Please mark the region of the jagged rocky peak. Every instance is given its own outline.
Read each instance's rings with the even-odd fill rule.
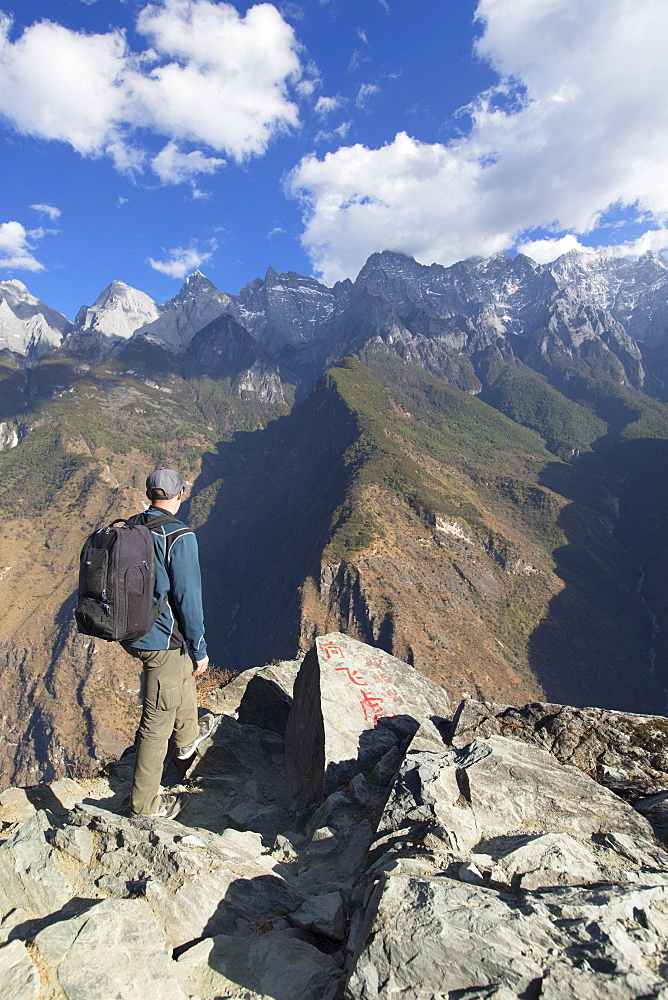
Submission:
[[[15,353],[33,359],[37,358],[59,346],[72,326],[71,322],[62,314],[50,307],[30,293],[26,286],[16,278],[0,282],[0,350],[5,348]]]
[[[370,256],[360,272],[355,282],[356,293],[367,293],[380,296],[392,300],[393,304],[402,306],[421,299],[420,274],[424,267],[405,254],[393,251],[384,251]]]
[[[196,333],[222,314],[228,312],[236,316],[237,310],[231,296],[217,288],[207,277],[197,270],[188,277],[176,296],[163,305],[158,318],[142,326],[136,331],[138,336],[148,337],[174,353],[184,353]]]
[[[192,274],[188,276],[179,292],[175,298],[182,301],[200,294],[210,295],[211,294],[222,294],[210,280],[200,270],[195,270]]]
[[[254,335],[265,350],[277,352],[287,345],[297,346],[326,336],[330,321],[342,312],[349,303],[352,282],[339,282],[332,288],[325,286],[315,278],[302,275],[291,271],[280,274],[270,267],[267,271],[264,279],[257,279],[244,287],[237,298],[240,320]]]
[[[609,310],[614,319],[623,324],[629,337],[654,345],[664,343],[668,319],[668,265],[662,255],[655,252],[647,252],[636,260],[617,256],[605,251],[587,253],[572,251],[545,266],[553,274],[560,287],[572,285],[582,300],[588,299],[592,304]]]
[[[235,392],[241,397],[248,392],[268,402],[285,403],[279,371],[268,355],[260,348],[252,334],[231,315],[224,313],[196,333],[186,350],[186,371],[199,376],[205,375],[215,379],[230,378]]]
[[[160,314],[160,308],[155,301],[143,292],[130,286],[119,280],[113,280],[102,292],[91,306],[82,306],[77,315],[75,323],[75,334],[80,335],[92,334],[102,338],[128,340],[138,328],[155,320]]]

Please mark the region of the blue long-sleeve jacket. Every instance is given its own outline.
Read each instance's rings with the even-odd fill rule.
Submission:
[[[165,524],[152,532],[154,545],[156,576],[154,600],[157,607],[167,598],[162,611],[152,629],[142,638],[128,644],[135,648],[146,650],[161,650],[181,648],[184,644],[193,661],[201,660],[206,654],[202,600],[201,578],[196,537],[182,522]],[[164,510],[151,506],[145,513],[150,516],[161,516],[165,514]]]

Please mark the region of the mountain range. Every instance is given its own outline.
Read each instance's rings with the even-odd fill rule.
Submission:
[[[194,485],[184,513],[200,536],[208,636],[215,662],[231,671],[300,655],[318,634],[338,630],[393,653],[443,685],[452,695],[513,704],[537,700],[647,712],[663,712],[668,675],[665,484],[668,480],[668,264],[652,252],[635,261],[598,254],[569,253],[548,265],[505,255],[427,267],[389,250],[371,256],[356,279],[327,287],[310,277],[270,270],[232,296],[195,271],[167,304],[115,280],[70,323],[15,280],[0,282],[0,505],[5,528],[0,543],[0,771],[13,782],[83,770],[124,747],[136,724],[138,685],[134,665],[118,648],[77,637],[71,624],[79,549],[88,530],[140,509],[146,471],[158,464],[175,465]]]

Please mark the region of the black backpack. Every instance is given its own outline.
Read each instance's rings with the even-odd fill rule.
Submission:
[[[119,519],[90,535],[83,546],[80,558],[78,600],[75,615],[78,631],[83,634],[110,641],[133,641],[146,635],[154,625],[166,602],[159,606],[154,605],[155,569],[153,531],[164,524],[171,523],[183,524],[170,514],[148,517],[140,513],[127,520]]]

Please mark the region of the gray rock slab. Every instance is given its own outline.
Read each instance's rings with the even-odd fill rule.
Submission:
[[[301,929],[317,933],[337,941],[342,941],[345,936],[345,915],[343,899],[339,892],[331,892],[309,898],[300,908],[290,915],[290,922]]]
[[[406,753],[380,819],[372,852],[373,861],[390,848],[405,850],[421,844],[427,834],[437,838],[457,856],[464,858],[479,841],[481,836],[475,814],[462,794],[458,769],[455,765],[458,756],[445,748],[439,732],[431,722],[425,722],[420,727]],[[469,782],[473,779],[477,765],[473,765],[467,773]],[[490,749],[481,741],[481,752],[488,753]],[[468,750],[463,758],[470,758]],[[471,756],[478,756],[472,749]]]
[[[244,937],[218,935],[201,942],[182,954],[176,964],[180,981],[185,991],[204,1000],[324,1000],[332,998],[341,978],[341,974],[332,958],[309,944],[283,931],[270,932]]]
[[[603,843],[627,860],[631,862],[640,869],[655,872],[668,872],[668,853],[661,848],[648,838],[634,837],[627,834],[610,833],[605,836]]]
[[[488,741],[493,753],[466,772],[469,785],[467,797],[482,839],[515,832],[524,833],[559,832],[585,835],[596,833],[617,832],[645,838],[652,835],[650,824],[616,795],[575,768],[562,765],[547,751],[504,737],[490,736]]]
[[[253,677],[257,675],[263,676],[275,681],[288,695],[292,696],[292,689],[301,661],[286,661],[276,665],[250,668],[240,673],[228,684],[224,687],[211,692],[208,698],[208,707],[218,713],[234,716],[238,710],[247,687]]]
[[[547,703],[530,703],[521,707],[505,706],[465,699],[457,708],[451,729],[451,739],[456,744],[468,741],[475,736],[505,735],[547,749],[562,763],[574,766],[617,793],[634,806],[640,807],[640,800],[665,793],[668,786],[668,753],[665,748],[668,725],[664,716],[649,716],[597,708],[575,708],[571,706]],[[657,836],[665,841],[668,837],[668,807],[661,809],[659,800],[655,800],[657,807],[648,809],[646,814]]]
[[[292,705],[292,692],[296,674],[292,672],[284,677],[268,667],[257,672],[248,683],[237,712],[237,718],[240,723],[270,730],[284,737],[288,718]],[[287,685],[290,691],[284,690]]]
[[[10,935],[29,919],[27,913],[19,908],[13,908],[0,919],[0,944],[5,942],[10,939]]]
[[[40,981],[39,972],[32,961],[24,944],[18,940],[13,940],[0,946],[0,996],[5,1000],[37,1000],[40,992]]]
[[[398,875],[380,881],[371,899],[346,992],[347,1000],[387,1000],[398,995],[404,1000],[421,1000],[425,996],[461,996],[461,992],[496,987],[511,991],[511,996],[548,995],[541,984],[578,979],[581,988],[551,995],[561,998],[615,996],[616,1000],[635,1000],[639,996],[655,997],[664,985],[656,965],[655,955],[665,946],[666,924],[663,914],[668,896],[667,887],[631,888],[620,886],[586,889],[558,889],[529,893],[520,898],[443,878],[430,879]],[[612,979],[618,992],[606,993]]]
[[[237,861],[206,875],[198,874],[184,880],[176,887],[150,880],[146,886],[146,898],[160,924],[174,948],[204,936],[235,933],[242,926],[262,922],[287,915],[298,908],[304,901],[304,894],[277,875],[269,873],[265,868],[252,862]]]
[[[133,1000],[155,997],[161,1000],[188,1000],[175,975],[175,969],[164,934],[157,924],[145,900],[141,899],[104,900],[80,916],[52,924],[37,934],[35,943],[45,962],[56,969],[59,984],[68,1000]]]
[[[48,787],[63,808],[67,810],[71,809],[76,803],[81,801],[87,794],[86,789],[76,781],[67,777],[63,777],[49,783]]]
[[[396,731],[392,740],[392,727],[379,727],[379,721],[406,718],[421,721],[432,716],[446,717],[450,711],[446,692],[415,669],[384,652],[336,632],[319,638],[304,659],[295,682],[292,707],[286,731],[285,767],[290,787],[300,808],[306,809],[316,803],[340,781],[349,780],[357,772],[373,766],[397,741]]]
[[[92,831],[84,827],[74,827],[68,826],[62,829],[57,830],[53,839],[53,845],[60,850],[86,865],[90,863],[94,848],[94,837]]]
[[[59,814],[71,808],[87,794],[85,789],[77,782],[72,779],[64,777],[47,784],[40,784],[24,788],[12,787],[4,790],[0,795],[0,821],[8,823],[22,823],[40,809],[47,809]]]
[[[559,883],[555,875],[560,863],[556,856],[550,861],[551,852],[559,853],[556,841],[530,841],[531,836],[562,834],[588,839],[593,834],[616,833],[645,841],[652,836],[648,822],[617,796],[576,769],[561,765],[548,751],[497,735],[448,752],[435,726],[428,722],[422,724],[406,753],[380,819],[369,859],[374,867],[385,854],[388,864],[397,853],[413,852],[420,846],[447,852],[461,862],[476,861],[468,856],[474,848],[498,856],[508,837],[522,836],[535,845],[515,858],[519,867],[508,876],[536,871],[535,879],[528,878],[526,887]],[[588,859],[585,848],[567,840],[559,842],[564,851],[563,864],[568,867],[566,844],[571,844],[570,859],[577,882],[597,881],[601,874],[596,864]],[[531,850],[545,857],[542,865],[537,857],[531,862]]]
[[[40,811],[25,821],[11,837],[0,846],[0,912],[7,912],[15,907],[20,907],[31,917],[43,917],[62,907],[73,895],[72,887],[54,857],[55,852],[47,840],[47,833],[50,829],[49,819],[44,812]]]
[[[497,864],[510,876],[516,876],[516,883],[523,889],[534,889],[556,885],[573,885],[593,883],[603,880],[603,874],[592,853],[567,833],[550,833],[538,836],[521,838],[522,843],[510,850],[497,854]]]
[[[36,808],[29,798],[25,788],[12,787],[4,790],[0,795],[0,821],[7,823],[22,823],[36,812]]]

